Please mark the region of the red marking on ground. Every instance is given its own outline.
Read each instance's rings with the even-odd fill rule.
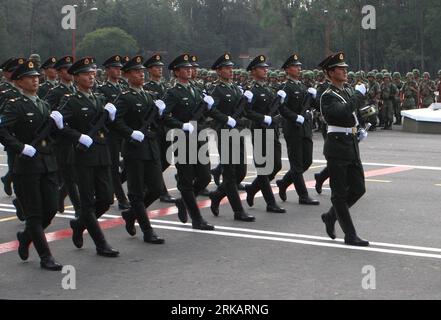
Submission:
[[[411,167],[391,167],[388,168],[364,172],[366,177],[375,177],[398,173],[413,170]],[[45,234],[49,243],[51,242],[70,238],[72,235],[72,229],[65,229]],[[177,208],[173,206],[149,212],[149,217],[153,219],[155,218],[169,216],[177,213]],[[124,225],[124,220],[120,218],[100,222],[101,227],[103,230],[110,229]],[[0,255],[6,253],[18,250],[18,241],[12,241],[10,242],[0,244]],[[200,209],[209,208],[211,204],[211,200],[205,200],[198,202]],[[315,181],[308,181],[307,185],[309,189],[315,186]],[[246,200],[246,193],[241,193],[240,195],[242,200]],[[224,199],[221,204],[227,204],[229,200]],[[261,193],[258,193],[255,198],[262,197]],[[290,187],[289,191],[295,190],[294,187]],[[273,188],[273,191],[277,191],[277,188]]]

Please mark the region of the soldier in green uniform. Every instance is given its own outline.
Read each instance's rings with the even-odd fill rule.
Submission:
[[[115,120],[116,109],[114,105],[105,103],[105,98],[101,95],[97,95],[92,91],[95,81],[96,66],[92,57],[88,57],[76,61],[68,70],[69,74],[73,75],[78,88],[77,92],[65,97],[61,103],[60,111],[67,124],[63,130],[77,146],[70,152],[68,163],[74,166],[79,177],[78,183],[81,205],[81,212],[79,218],[70,221],[70,225],[73,231],[72,241],[77,248],[83,248],[83,233],[86,228],[96,246],[97,255],[107,257],[117,257],[120,253],[111,247],[106,240],[99,224],[98,219],[109,210],[110,206],[113,202],[113,196],[111,172],[111,161],[106,130],[104,126],[93,128],[100,125],[99,118],[106,117],[106,124]]]
[[[394,115],[394,104],[398,91],[397,87],[392,83],[391,74],[389,73],[384,73],[383,78],[383,82],[381,86],[381,97],[383,108],[384,130],[392,130],[393,119]]]
[[[321,67],[325,70],[331,82],[330,88],[321,96],[321,109],[328,125],[328,137],[325,143],[324,151],[330,176],[330,183],[332,194],[331,198],[333,206],[328,213],[323,215],[322,219],[326,226],[326,232],[332,239],[336,239],[335,230],[335,224],[337,219],[345,234],[345,244],[355,246],[369,246],[369,242],[358,238],[349,210],[366,192],[363,166],[360,159],[359,142],[356,132],[357,120],[356,113],[359,108],[364,106],[366,90],[365,84],[356,85],[355,93],[345,88],[344,84],[347,80],[347,66],[345,62],[344,53],[340,52],[328,58],[321,63]]]
[[[435,101],[435,95],[436,87],[435,82],[431,80],[430,75],[427,71],[423,75],[423,79],[421,80],[420,87],[420,94],[421,104],[423,108],[427,108],[431,106]]]
[[[202,216],[196,200],[196,196],[207,187],[211,180],[210,169],[210,164],[202,164],[199,158],[192,164],[190,160],[190,145],[189,140],[195,129],[193,123],[197,124],[197,133],[204,129],[205,123],[205,115],[214,103],[213,98],[209,96],[204,97],[203,93],[196,87],[192,86],[190,82],[191,78],[191,74],[193,66],[189,54],[184,54],[179,56],[169,64],[169,70],[172,71],[177,80],[176,86],[167,91],[165,102],[167,107],[164,113],[164,120],[166,125],[170,128],[184,130],[187,144],[185,159],[184,163],[180,162],[176,163],[178,181],[177,185],[189,214],[192,220],[192,225],[194,229],[213,231],[215,227],[207,223]],[[207,141],[198,141],[197,146],[197,150],[191,150],[192,153],[198,154],[200,150]],[[195,114],[202,105],[205,109],[200,119],[194,119]]]
[[[300,82],[299,77],[302,65],[296,53],[288,58],[282,67],[288,73],[288,80],[286,84],[282,85],[280,89],[286,92],[286,96],[285,103],[280,107],[280,112],[284,119],[283,124],[283,131],[287,145],[290,170],[284,175],[283,179],[277,181],[280,196],[283,201],[287,201],[287,196],[286,192],[290,185],[294,184],[301,205],[320,205],[319,201],[310,198],[303,175],[311,167],[313,160],[313,146],[312,135],[313,117],[312,112],[313,106],[317,93],[316,89]],[[307,73],[306,82],[310,79],[309,85],[312,85],[312,72]]]
[[[355,81],[355,73],[353,71],[349,71],[351,72],[348,72],[348,84],[349,86],[354,87],[355,83],[354,85]]]
[[[13,168],[14,172],[14,182],[18,198],[24,209],[26,220],[25,231],[16,233],[19,243],[18,253],[21,259],[25,261],[29,258],[29,245],[33,243],[41,260],[40,264],[42,268],[52,271],[60,271],[63,267],[52,256],[44,231],[49,226],[57,211],[57,166],[56,159],[53,153],[49,136],[43,136],[41,140],[35,141],[40,129],[48,124],[55,128],[54,121],[59,128],[63,128],[63,117],[57,112],[51,113],[48,105],[37,97],[37,93],[39,86],[39,73],[35,64],[31,61],[26,61],[13,72],[12,77],[24,94],[17,98],[8,101],[2,114],[0,124],[0,139],[2,143],[12,150],[16,155]]]
[[[112,164],[111,168],[113,187],[114,193],[118,202],[118,208],[121,210],[126,210],[130,208],[130,204],[123,188],[120,172],[120,158],[123,139],[116,131],[109,127],[109,146]],[[123,91],[123,89],[119,82],[121,76],[122,58],[120,55],[116,55],[107,59],[103,64],[106,71],[107,81],[98,88],[96,92],[105,96],[106,103],[114,103],[117,98]]]
[[[397,88],[397,93],[395,97],[394,106],[394,111],[396,122],[393,124],[397,125],[401,125],[402,123],[401,109],[402,101],[402,91],[404,84],[404,83],[401,79],[401,75],[398,71],[393,74],[393,82],[394,84]]]
[[[41,99],[45,99],[50,89],[54,88],[57,84],[57,71],[54,67],[55,64],[57,60],[56,57],[50,57],[42,64],[41,69],[44,71],[45,81],[44,83],[40,85],[40,87],[38,91],[38,95]]]
[[[414,77],[413,73],[409,72],[406,76],[406,81],[404,85],[402,90],[403,92],[403,110],[409,110],[418,108],[417,103],[419,94],[418,85],[414,79]]]
[[[24,64],[25,60],[24,58],[11,58],[3,64],[3,69],[5,81],[1,86],[0,99],[0,114],[3,113],[5,105],[10,99],[14,99],[20,97],[21,95],[20,89],[13,83],[15,82],[12,78],[13,73],[20,65]],[[12,196],[13,192],[12,184],[13,180],[13,163],[16,155],[14,151],[5,146],[5,150],[7,154],[8,172],[0,179],[4,185],[4,191],[8,196]],[[20,220],[23,220],[24,218],[19,201],[15,199],[13,202],[17,209],[17,215]]]
[[[439,70],[438,73],[438,80],[436,85],[438,94],[437,98],[437,102],[440,103],[441,101],[441,70]]]
[[[58,212],[63,213],[65,209],[65,198],[68,196],[74,208],[75,216],[79,218],[80,212],[80,203],[76,172],[74,167],[68,164],[68,157],[72,150],[72,140],[62,132],[58,132],[56,138],[55,145],[54,145],[59,171],[59,184],[60,186]],[[72,65],[73,61],[73,56],[66,56],[59,59],[54,66],[58,73],[59,84],[55,87],[50,89],[45,99],[51,107],[51,110],[59,110],[62,99],[67,95],[74,94],[76,90],[73,80],[73,76],[67,72]]]
[[[367,74],[368,80],[368,86],[367,99],[368,105],[374,106],[375,107],[377,112],[380,114],[380,108],[379,103],[381,95],[381,89],[380,85],[376,80],[376,75],[374,72],[370,72]],[[370,119],[369,120],[372,125],[371,131],[375,131],[378,123],[377,118],[377,116],[375,116]],[[381,126],[381,122],[380,120],[380,124]]]
[[[268,67],[265,56],[260,55],[253,59],[246,70],[251,72],[254,82],[244,94],[247,98],[249,103],[247,106],[247,117],[254,122],[251,124],[252,135],[252,141],[254,146],[259,143],[262,145],[262,154],[268,157],[273,157],[273,162],[274,166],[271,174],[263,174],[259,173],[260,168],[265,167],[265,164],[259,164],[255,161],[258,174],[257,178],[251,184],[246,186],[247,198],[247,202],[250,207],[254,207],[254,197],[261,190],[267,205],[267,212],[274,213],[286,213],[285,209],[280,207],[276,202],[270,183],[276,176],[282,167],[281,160],[281,148],[279,126],[276,118],[280,114],[277,112],[268,116],[271,107],[275,99],[279,99],[277,94],[272,91],[266,84]],[[274,136],[272,143],[274,146],[274,155],[267,154],[266,147],[267,143],[266,139],[271,130]],[[280,100],[283,100],[287,93],[281,92]],[[263,139],[259,142],[255,139]],[[258,135],[261,130],[262,134]]]
[[[156,54],[148,59],[144,64],[149,75],[149,81],[145,83],[144,88],[146,90],[152,95],[154,99],[161,100],[165,99],[167,88],[162,78],[164,64],[160,55]],[[164,172],[171,166],[167,160],[167,151],[171,144],[170,142],[167,142],[166,136],[168,129],[162,121],[159,120],[161,125],[157,129],[161,158],[162,172]],[[164,203],[176,203],[177,199],[173,198],[169,193],[163,179],[163,185],[160,198],[160,201]]]
[[[164,244],[164,240],[157,236],[152,227],[146,211],[160,196],[163,186],[160,152],[156,131],[158,124],[154,121],[150,124],[144,124],[151,112],[158,117],[165,110],[165,103],[161,100],[154,101],[151,95],[144,91],[143,87],[145,78],[142,56],[135,56],[122,67],[127,77],[129,84],[129,90],[122,93],[116,100],[117,111],[114,129],[125,139],[122,152],[127,173],[128,191],[131,207],[129,211],[123,212],[123,217],[126,223],[126,230],[132,236],[136,235],[135,223],[137,220],[144,235],[144,242],[154,244]]]
[[[125,91],[129,89],[129,87],[128,81],[125,75],[124,71],[121,72],[121,78],[120,76],[119,82],[124,92]],[[123,65],[131,60],[132,59],[128,56],[124,56],[122,60],[122,63]]]
[[[245,141],[241,136],[239,145],[234,145],[230,139],[222,140],[222,132],[242,129],[244,125],[241,120],[242,115],[235,115],[242,100],[243,95],[241,89],[233,83],[233,70],[234,64],[231,59],[231,55],[227,53],[217,59],[211,68],[217,71],[220,80],[211,93],[215,103],[210,113],[216,122],[224,125],[217,131],[218,143],[218,149],[220,154],[222,175],[223,175],[222,183],[215,192],[210,194],[212,212],[215,216],[219,216],[219,205],[226,195],[234,213],[234,219],[239,221],[250,222],[255,221],[254,217],[245,212],[240,197],[238,193],[237,184],[242,182],[246,175],[247,169],[247,164],[245,154]],[[222,152],[223,150],[222,144],[227,144],[229,155],[228,159],[224,159]],[[240,158],[238,162],[233,161],[233,153],[238,153]]]

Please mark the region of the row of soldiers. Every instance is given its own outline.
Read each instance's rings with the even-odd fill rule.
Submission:
[[[144,61],[143,56],[125,57],[116,54],[102,63],[105,69],[106,81],[100,84],[97,79],[97,66],[94,58],[86,57],[76,61],[70,55],[61,58],[51,57],[39,66],[33,59],[12,58],[0,65],[5,79],[0,88],[0,142],[7,148],[9,172],[2,180],[9,195],[14,192],[17,197],[14,201],[18,216],[26,221],[25,230],[17,234],[20,259],[29,259],[29,247],[32,242],[41,257],[41,267],[50,270],[61,270],[61,265],[52,257],[44,232],[57,212],[64,212],[64,200],[69,196],[75,211],[76,219],[70,221],[73,243],[78,248],[83,248],[83,234],[86,229],[94,241],[98,255],[115,258],[120,254],[107,241],[97,220],[108,211],[116,195],[126,230],[132,236],[136,236],[135,222],[140,225],[145,243],[163,244],[164,240],[154,232],[146,211],[154,202],[161,199],[176,205],[180,222],[187,223],[190,216],[193,229],[209,231],[216,229],[203,218],[196,199],[201,194],[210,196],[212,213],[218,217],[220,203],[227,197],[237,222],[254,222],[256,218],[245,211],[238,190],[245,189],[247,204],[252,207],[257,193],[261,190],[269,213],[286,213],[285,209],[277,204],[271,184],[282,168],[280,132],[284,134],[287,146],[290,169],[281,180],[276,181],[282,201],[287,201],[287,189],[294,184],[301,205],[320,205],[318,201],[309,196],[303,175],[311,167],[313,150],[312,134],[315,109],[320,111],[320,98],[331,86],[323,72],[318,80],[308,72],[302,76],[301,63],[297,54],[290,56],[281,68],[287,73],[281,83],[267,81],[269,67],[265,56],[260,55],[251,61],[246,70],[250,77],[235,79],[233,62],[230,54],[224,54],[215,61],[211,68],[218,76],[209,87],[200,79],[198,57],[182,53],[167,66],[174,78],[172,85],[163,81],[163,69],[165,65],[160,55],[155,55]],[[210,194],[206,189],[211,181],[210,165],[198,159],[195,164],[189,161],[191,136],[209,127],[216,131],[221,162],[214,175],[219,188]],[[242,186],[247,170],[244,138],[238,146],[229,140],[224,142],[220,131],[251,128],[253,145],[261,140],[262,154],[271,157],[272,172],[261,171],[267,164],[254,161],[259,174],[250,185]],[[171,143],[165,138],[169,129],[180,130],[186,134],[186,161],[176,163],[176,181],[181,197],[177,199],[169,196],[162,174],[171,166],[166,155]],[[350,245],[368,245],[356,236],[354,228],[346,227],[346,243]],[[325,65],[330,68],[344,67],[342,54],[330,58]],[[335,238],[330,222],[323,218],[328,235]],[[223,143],[228,146],[230,159],[222,159]],[[197,154],[203,151],[205,140],[197,143]],[[319,191],[326,178],[316,176]],[[231,158],[239,150],[240,160],[237,165]],[[358,82],[354,89],[364,91],[366,86]],[[351,95],[353,90],[346,79],[347,95]],[[266,150],[267,142],[275,148],[273,154]],[[127,181],[128,195],[121,185]],[[39,83],[43,73],[46,81]],[[150,78],[146,82],[146,70]]]

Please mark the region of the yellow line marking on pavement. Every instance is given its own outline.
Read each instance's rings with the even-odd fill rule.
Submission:
[[[435,184],[435,186],[440,187],[441,187],[441,184]]]
[[[6,218],[0,219],[0,222],[4,222],[16,220],[18,218],[16,217],[8,217]]]

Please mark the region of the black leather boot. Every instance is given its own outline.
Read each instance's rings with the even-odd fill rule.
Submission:
[[[184,202],[183,199],[177,199],[175,203],[178,210],[178,217],[181,222],[185,224],[188,222],[188,212]]]
[[[321,216],[322,220],[326,227],[326,232],[331,239],[335,240],[336,238],[335,228],[335,224],[337,220],[336,215],[335,217],[335,212],[333,208],[331,208],[329,212],[324,214]]]
[[[129,210],[122,212],[122,217],[125,222],[125,228],[129,235],[131,236],[135,236],[137,232],[135,224],[136,220],[135,216],[130,208]]]
[[[22,232],[17,232],[17,237],[19,244],[18,252],[19,256],[23,261],[27,261],[29,258],[29,248],[32,242],[32,241],[26,230]]]
[[[12,202],[16,210],[16,214],[18,219],[23,222],[26,218],[25,213],[23,207],[18,199],[19,198],[15,198]]]
[[[133,204],[133,212],[144,235],[144,242],[152,244],[164,244],[165,240],[156,235],[152,227],[148,216],[146,212],[146,209],[143,203],[135,203],[137,204]]]
[[[43,228],[41,223],[32,223],[31,225],[27,226],[26,231],[32,240],[33,244],[41,259],[40,264],[41,268],[51,271],[62,271],[63,266],[54,259],[50,251]]]
[[[84,215],[84,222],[90,235],[94,242],[96,247],[97,255],[105,257],[114,258],[119,256],[119,251],[111,247],[107,242],[95,215],[93,214]]]
[[[83,248],[84,241],[83,238],[83,234],[86,228],[84,224],[82,223],[80,219],[75,219],[77,220],[71,220],[70,222],[70,226],[72,229],[72,241],[75,247],[79,249]]]
[[[189,214],[192,220],[192,225],[193,229],[208,231],[212,231],[216,228],[214,226],[209,224],[204,220],[202,216],[199,208],[197,204],[196,199],[193,192],[191,191],[181,191],[182,197],[183,200],[188,210],[188,214]]]

